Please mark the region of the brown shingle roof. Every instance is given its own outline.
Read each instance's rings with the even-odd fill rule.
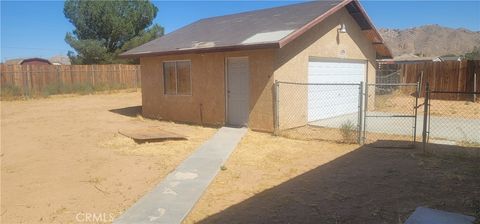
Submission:
[[[265,48],[280,48],[326,18],[327,17],[345,6],[352,16],[364,31],[367,37],[373,42],[378,54],[387,57],[391,56],[390,51],[383,45],[383,41],[374,28],[364,11],[356,0],[336,0],[332,1],[315,1],[267,9],[209,18],[200,20],[124,53],[120,56],[136,57],[146,55],[159,55],[198,52],[212,51]]]

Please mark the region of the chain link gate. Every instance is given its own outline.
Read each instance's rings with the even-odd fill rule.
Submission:
[[[291,138],[307,140],[328,140],[346,143],[371,143],[378,140],[402,140],[410,146],[415,144],[417,134],[421,134],[421,131],[417,131],[417,116],[419,83],[393,84],[377,84],[349,83],[305,83],[283,82],[276,81],[274,89],[275,93],[275,134]]]
[[[415,147],[416,139],[421,133],[421,128],[417,126],[418,114],[418,100],[420,89],[419,83],[376,83],[366,85],[365,94],[365,111],[363,133],[364,139],[364,143],[369,143],[381,141],[389,144],[381,146],[410,147]]]

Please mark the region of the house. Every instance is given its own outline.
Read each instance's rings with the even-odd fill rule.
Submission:
[[[48,60],[54,65],[71,65],[71,62],[69,57],[67,56],[61,55],[57,55],[52,57]]]
[[[14,59],[6,60],[5,63],[7,65],[13,64],[22,65],[51,65],[51,63],[49,60],[41,58],[27,58],[25,59]]]
[[[316,1],[204,19],[200,20],[152,41],[123,53],[121,57],[140,58],[142,69],[142,101],[143,113],[145,117],[200,124],[217,125],[247,126],[251,129],[270,132],[274,130],[275,105],[274,80],[293,82],[375,82],[376,58],[391,58],[391,53],[358,1],[352,0],[344,1]],[[310,108],[305,94],[297,104],[283,105],[282,110],[301,111],[303,117]]]
[[[438,56],[440,57],[433,58],[432,61],[435,62],[454,61],[460,61],[464,60],[464,57],[462,56]]]
[[[381,59],[377,60],[377,62],[380,68],[382,65],[393,64],[412,64],[419,63],[430,62],[435,58],[429,57],[420,57],[416,55],[412,54],[405,54],[397,56],[396,56],[393,58]]]

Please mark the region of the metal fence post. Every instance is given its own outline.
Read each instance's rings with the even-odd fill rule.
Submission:
[[[414,148],[416,146],[416,142],[417,126],[418,106],[418,99],[421,93],[420,91],[421,89],[421,84],[422,83],[418,82],[417,83],[415,98],[414,114],[415,118],[414,116],[413,136],[413,144]],[[422,75],[423,77],[423,72]]]
[[[274,104],[274,135],[278,136],[279,126],[279,84],[278,80],[275,80],[274,87],[274,95],[275,99]]]
[[[363,129],[363,90],[364,82],[362,81],[359,86],[359,92],[358,99],[359,97],[358,120],[358,144],[363,144],[363,135],[362,137]]]
[[[475,92],[477,92],[477,75],[478,74],[474,73],[474,88],[473,92],[477,93]],[[476,102],[477,99],[475,98],[477,97],[475,93],[474,95],[473,93],[473,102]]]
[[[364,144],[366,140],[367,118],[368,108],[368,104],[369,98],[368,100],[369,94],[369,82],[365,83],[365,88],[363,101],[364,99],[363,104],[364,113],[363,120],[363,129],[362,140]]]
[[[420,75],[420,79],[419,83],[420,87],[418,90],[419,92],[417,93],[421,94],[422,88],[424,77],[424,71],[422,70]]]
[[[427,130],[428,126],[427,122],[428,122],[429,101],[430,93],[430,89],[429,84],[427,81],[425,91],[424,110],[423,129],[422,135],[423,151],[425,154],[426,150],[427,138],[427,134],[429,131]]]
[[[274,85],[274,95],[275,99],[274,104],[274,135],[276,136],[278,135],[279,127],[279,83],[276,79]]]

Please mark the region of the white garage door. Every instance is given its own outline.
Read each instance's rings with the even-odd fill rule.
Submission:
[[[308,122],[312,121],[344,115],[358,112],[359,90],[359,86],[335,85],[308,85]],[[338,62],[316,61],[309,61],[308,70],[308,83],[358,83],[365,81],[366,73],[366,64],[359,62]]]

